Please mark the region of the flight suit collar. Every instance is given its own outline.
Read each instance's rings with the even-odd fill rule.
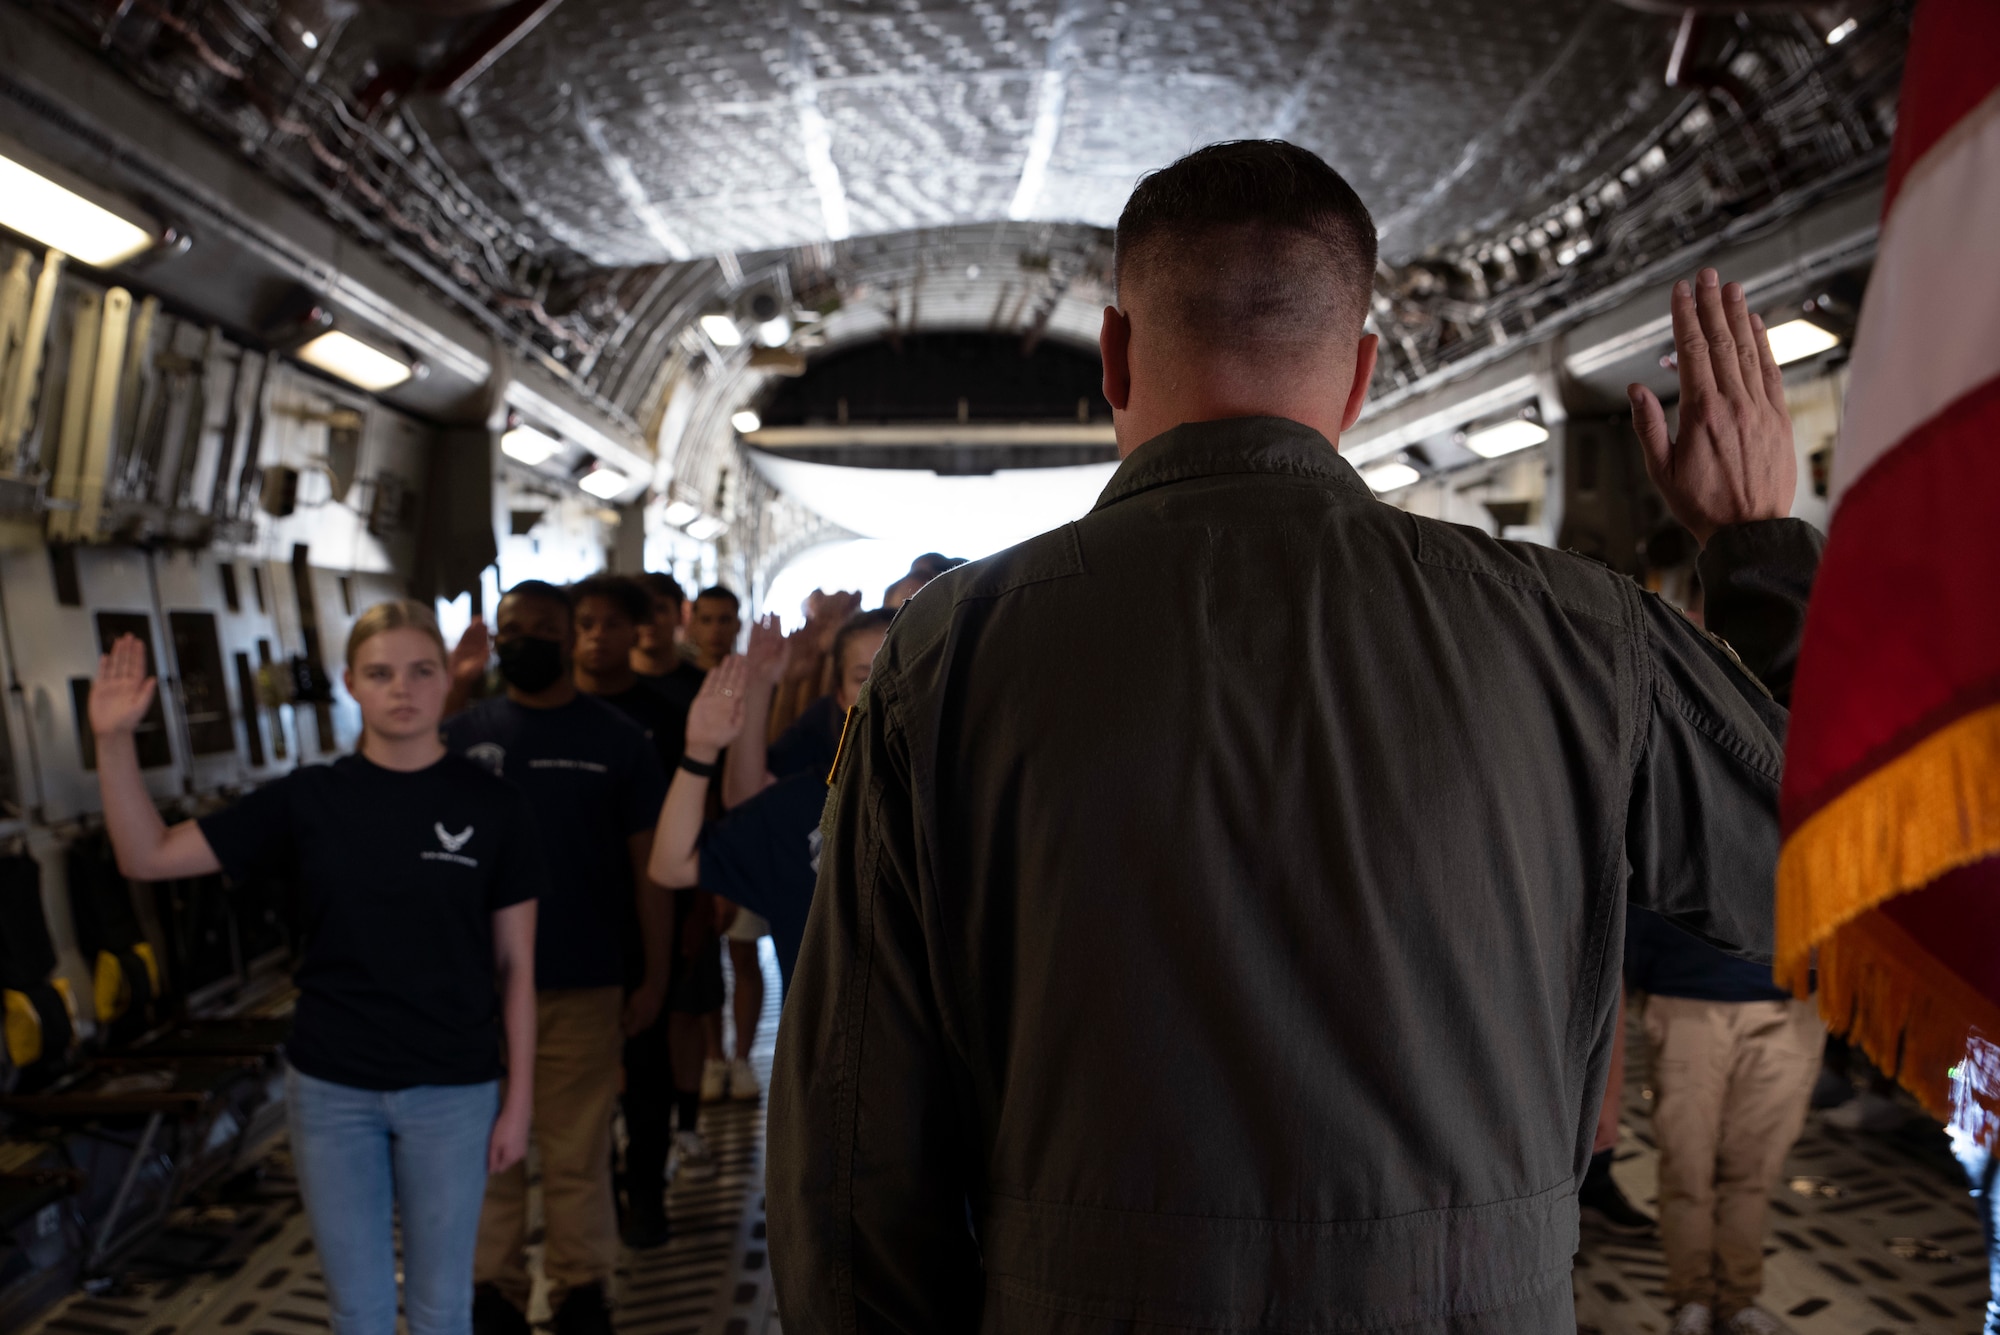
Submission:
[[[1322,479],[1366,497],[1373,497],[1366,484],[1320,432],[1302,424],[1279,417],[1247,417],[1183,424],[1148,440],[1123,461],[1093,507],[1093,513],[1154,487],[1200,477],[1245,473],[1268,474]]]

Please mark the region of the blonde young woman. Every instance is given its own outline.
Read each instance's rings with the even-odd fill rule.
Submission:
[[[442,746],[438,727],[449,681],[444,647],[432,615],[419,603],[395,600],[368,609],[349,635],[345,683],[363,713],[363,735],[355,753],[272,780],[227,810],[167,827],[142,781],[132,734],[156,691],[139,641],[124,635],[101,660],[89,704],[106,819],[121,869],[136,880],[162,880],[226,871],[235,879],[266,872],[289,874],[299,886],[304,929],[288,1087],[291,1148],[326,1279],[335,1335],[392,1335],[397,1325],[395,1213],[401,1210],[406,1314],[411,1335],[469,1335],[474,1253],[487,1174],[508,1169],[525,1155],[532,1098],[535,1009],[533,969],[536,901],[547,873],[526,804],[511,786]],[[502,1096],[502,1032],[511,1077]]]

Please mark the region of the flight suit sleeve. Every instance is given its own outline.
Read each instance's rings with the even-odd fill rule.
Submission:
[[[1800,521],[1786,520],[1739,526],[1716,533],[1701,561],[1712,636],[1655,597],[1642,599],[1646,689],[1641,703],[1643,738],[1626,828],[1630,900],[1732,954],[1767,962],[1773,951],[1775,875],[1780,838],[1777,809],[1787,712],[1769,687],[1772,681],[1788,693],[1821,540]]]
[[[921,838],[906,740],[894,723],[894,700],[880,667],[852,718],[821,827],[824,842],[820,875],[780,1034],[771,1091],[767,1208],[773,1268],[788,1333],[896,1332],[931,1335],[976,1331],[983,1288],[968,1216],[964,1142],[936,998],[920,896]]]

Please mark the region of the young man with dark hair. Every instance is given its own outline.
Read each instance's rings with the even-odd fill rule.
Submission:
[[[676,939],[665,1004],[648,1027],[626,1038],[624,1103],[627,1133],[624,1238],[638,1249],[663,1245],[671,1236],[662,1198],[671,1151],[680,1149],[682,1170],[693,1180],[709,1169],[713,1161],[697,1129],[699,1084],[705,1047],[698,1014],[687,1013],[691,997],[711,998],[718,1005],[722,992],[719,960],[706,961],[712,984],[688,976],[704,969],[704,962],[679,949],[681,932],[699,936],[691,919],[699,907],[674,893]],[[621,711],[646,731],[664,771],[670,773],[680,758],[691,694],[687,699],[645,680],[632,667],[642,627],[653,616],[654,600],[636,580],[602,573],[570,587],[576,626],[575,680],[580,690]],[[682,1135],[676,1138],[672,1122],[678,1109]]]
[[[700,1090],[702,1102],[717,1102],[727,1097],[748,1101],[760,1097],[761,1091],[748,1064],[748,1046],[741,1027],[742,1006],[761,999],[761,976],[757,942],[768,933],[768,925],[754,913],[736,911],[723,932],[740,1001],[734,1012],[739,1018],[735,1060],[731,1060],[724,1049],[720,1010],[705,1018],[708,1054],[703,1067]],[[716,585],[702,589],[693,601],[688,631],[696,666],[708,672],[733,652],[742,627],[740,598],[725,586]]]
[[[688,705],[701,684],[701,670],[687,660],[683,635],[687,612],[684,591],[671,576],[658,572],[645,572],[632,579],[648,596],[652,610],[639,626],[638,641],[632,656],[632,668],[650,684],[664,689],[674,698]]]
[[[703,589],[694,598],[686,637],[693,648],[695,665],[704,671],[711,670],[725,657],[734,651],[742,626],[740,598],[732,591],[720,585]]]
[[[1267,141],[1210,146],[1141,181],[1118,225],[1118,305],[1105,310],[1099,346],[1123,464],[1082,520],[936,578],[900,612],[848,723],[823,823],[822,869],[773,1067],[767,1179],[770,1253],[787,1331],[1395,1330],[1401,1335],[1570,1335],[1578,1185],[1589,1159],[1610,1055],[1627,898],[1740,953],[1769,958],[1785,716],[1744,664],[1633,582],[1578,557],[1414,516],[1376,500],[1336,444],[1359,418],[1373,371],[1374,226],[1353,189],[1308,150]],[[1671,296],[1681,390],[1676,439],[1650,391],[1632,387],[1633,422],[1666,505],[1699,542],[1710,624],[1770,677],[1790,674],[1820,540],[1789,514],[1797,470],[1780,373],[1740,288],[1706,270]]]
[[[607,1292],[618,1261],[618,1232],[611,1169],[612,1114],[619,1087],[623,1037],[647,1030],[659,1012],[669,984],[671,913],[666,894],[645,875],[653,829],[665,789],[663,766],[642,729],[613,707],[579,692],[571,673],[578,628],[569,594],[544,582],[528,581],[511,588],[497,607],[494,645],[507,691],[445,721],[446,746],[508,780],[526,797],[544,838],[551,874],[541,905],[536,946],[537,1020],[534,1135],[540,1158],[546,1245],[544,1260],[558,1335],[609,1335]],[[525,1335],[530,1291],[526,1170],[519,1166],[490,1178],[480,1226],[473,1319],[481,1335]],[[594,597],[594,614],[620,606],[616,595]],[[628,949],[637,929],[643,962]]]

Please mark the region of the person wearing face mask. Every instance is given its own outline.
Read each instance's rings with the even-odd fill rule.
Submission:
[[[539,1154],[546,1233],[544,1260],[557,1335],[610,1335],[607,1289],[618,1261],[619,1240],[611,1165],[612,1116],[619,1090],[624,1038],[647,1030],[658,1015],[668,988],[672,930],[668,895],[645,877],[651,833],[665,790],[664,769],[644,729],[611,705],[579,691],[571,675],[577,629],[570,597],[552,585],[528,580],[509,590],[496,609],[494,647],[506,691],[446,721],[443,736],[450,749],[489,768],[521,788],[546,839],[553,876],[542,906],[536,961],[538,1029],[533,1133]],[[520,1168],[495,1176],[487,1191],[475,1271],[474,1322],[481,1335],[526,1335],[530,1288],[526,1173]],[[635,918],[641,930],[644,968],[635,970],[626,948]]]
[[[520,792],[440,745],[437,728],[447,687],[444,645],[429,610],[411,601],[391,601],[366,610],[348,636],[345,684],[360,707],[364,731],[355,753],[269,781],[229,808],[167,827],[141,777],[132,734],[155,695],[142,643],[123,635],[102,660],[88,701],[107,825],[122,873],[143,881],[280,871],[299,886],[305,939],[295,979],[299,992],[286,1081],[291,1151],[327,1287],[333,1335],[374,1335],[397,1326],[396,1216],[401,1220],[404,1312],[411,1335],[463,1335],[471,1329],[473,1256],[488,1173],[508,1173],[525,1155],[534,1092],[536,901],[547,875],[534,823]],[[502,1096],[502,1030],[509,1076]]]

